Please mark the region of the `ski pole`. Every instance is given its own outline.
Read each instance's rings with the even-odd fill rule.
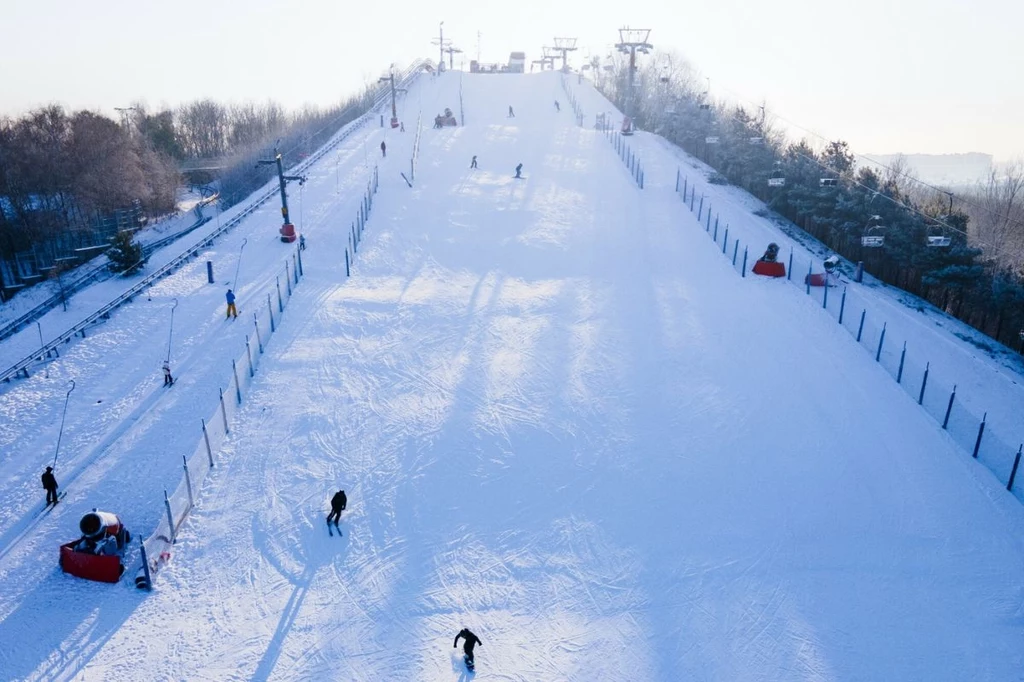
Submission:
[[[171,342],[173,331],[173,323],[174,311],[178,304],[177,298],[173,298],[173,305],[171,309],[170,326],[168,346],[167,356],[166,361],[169,365],[171,354]]]
[[[55,454],[53,465],[54,469],[56,466],[57,458],[59,454],[59,448],[61,440],[70,394],[75,389],[75,381],[70,379],[71,386],[67,392],[62,418]]]

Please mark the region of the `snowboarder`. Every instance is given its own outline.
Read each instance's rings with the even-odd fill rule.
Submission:
[[[478,167],[477,164],[477,156],[473,154],[470,167],[471,169],[475,169]]]
[[[227,310],[226,319],[233,316],[234,318],[238,317],[237,311],[235,303],[235,296],[232,290],[229,288],[226,294]]]
[[[162,366],[164,377],[164,386],[168,386],[173,384],[174,382],[169,364],[169,361],[165,361]]]
[[[380,143],[380,148],[382,152],[382,158],[386,158],[386,145],[385,141],[382,140],[381,145]]]
[[[521,173],[521,172],[523,165],[524,164],[520,163],[516,166],[515,171],[515,178],[520,179],[522,178]]]
[[[515,116],[513,108],[510,104],[508,110],[508,118],[514,118]]]
[[[404,121],[400,123],[400,132],[405,132],[404,123]]]
[[[469,669],[474,669],[474,647],[478,644],[482,645],[482,641],[473,633],[467,628],[463,628],[456,636],[454,641],[453,648],[457,648],[459,638],[464,638],[464,655],[466,664]]]
[[[331,502],[332,510],[327,519],[327,524],[334,522],[335,526],[337,526],[340,520],[341,512],[347,507],[347,497],[344,490],[339,490],[332,498]]]
[[[300,250],[305,250],[306,248],[306,243],[305,239],[304,234],[300,234],[299,246]]]
[[[556,101],[555,99],[554,104],[556,111],[560,112],[560,105],[557,99]]]
[[[53,467],[47,466],[45,471],[41,477],[42,484],[47,493],[47,506],[51,505],[56,505],[58,501],[58,484],[53,473]]]

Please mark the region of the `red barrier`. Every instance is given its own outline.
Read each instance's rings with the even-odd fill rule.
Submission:
[[[74,551],[73,547],[79,542],[74,541],[61,546],[59,563],[63,571],[73,576],[95,581],[113,583],[118,583],[124,570],[119,555],[98,555]]]
[[[780,262],[771,262],[759,260],[755,262],[752,271],[756,274],[772,277],[786,277],[786,271],[784,263]]]
[[[805,276],[805,284],[809,284],[811,286],[819,286],[823,287],[826,286],[827,278],[826,273],[813,273]]]
[[[282,242],[290,243],[296,241],[296,234],[294,225],[290,223],[285,223],[279,230]]]

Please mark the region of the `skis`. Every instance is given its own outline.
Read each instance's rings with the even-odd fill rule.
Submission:
[[[50,504],[52,503],[47,502],[43,509],[37,514],[37,517],[42,517],[46,515],[56,507],[57,503],[64,499],[66,495],[66,491],[58,492],[57,502]]]
[[[329,519],[327,522],[327,526],[330,536],[333,537],[334,533],[332,529],[332,523]],[[334,526],[338,531],[338,536],[341,537],[342,533],[339,526],[337,521],[335,521]]]
[[[473,672],[475,669],[475,665],[473,661],[464,655],[464,661],[468,671]]]

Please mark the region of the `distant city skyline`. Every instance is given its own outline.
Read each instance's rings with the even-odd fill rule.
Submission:
[[[1006,1],[904,0],[897,5],[883,0],[865,0],[855,5],[826,5],[810,0],[775,0],[769,4],[727,0],[690,6],[638,1],[629,5],[594,0],[581,7],[528,0],[505,6],[453,0],[440,7],[421,3],[351,5],[309,0],[297,6],[280,0],[253,0],[243,5],[182,0],[173,6],[112,0],[100,6],[62,0],[22,3],[0,0],[6,31],[0,46],[0,114],[13,117],[52,102],[115,116],[115,109],[140,100],[155,109],[209,96],[224,103],[273,99],[293,111],[306,103],[322,106],[337,102],[378,78],[392,61],[401,66],[418,57],[437,58],[436,38],[440,21],[466,64],[478,54],[485,62],[506,61],[510,51],[525,51],[529,63],[557,36],[577,37],[580,49],[569,58],[578,67],[588,54],[607,55],[622,26],[651,28],[650,41],[657,51],[675,51],[711,80],[712,95],[735,101],[765,102],[774,113],[828,139],[844,139],[859,153],[988,153],[998,162],[1024,156],[1024,127],[1018,124],[1024,105],[1024,47],[1016,34],[1024,23],[1024,6]]]

